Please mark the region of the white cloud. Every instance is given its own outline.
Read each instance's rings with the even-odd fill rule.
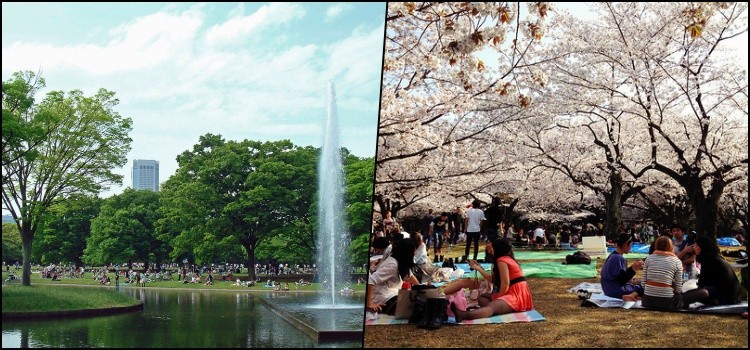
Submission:
[[[353,5],[346,3],[340,3],[333,5],[327,9],[325,18],[324,19],[325,22],[330,22],[334,20],[343,13],[351,9]]]
[[[91,44],[58,47],[47,44],[25,43],[15,43],[3,49],[3,70],[15,71],[32,67],[43,67],[45,71],[64,67],[73,67],[94,74],[102,75],[120,71],[141,69],[180,57],[179,53],[187,51],[191,48],[193,40],[203,21],[195,12],[187,11],[179,15],[173,15],[162,12],[142,17],[133,22],[120,26],[111,33],[114,37],[105,47]]]
[[[346,89],[362,89],[366,84],[367,89],[379,90],[379,85],[382,60],[383,26],[368,31],[358,28],[348,37],[327,47],[329,54],[329,62],[327,62],[327,69],[324,75],[329,78],[336,78],[340,82],[336,85]]]
[[[304,9],[298,5],[286,3],[271,3],[273,4],[263,6],[254,13],[248,16],[238,15],[221,24],[214,26],[207,31],[205,39],[209,46],[228,44],[232,44],[243,39],[267,26],[280,23],[284,23],[295,19],[302,18],[305,14]]]
[[[329,78],[336,84],[339,116],[342,128],[342,145],[362,156],[374,153],[378,103],[383,26],[373,30],[357,29],[338,35],[344,39],[334,42],[315,42],[307,35],[304,40],[278,46],[278,41],[261,45],[248,45],[249,39],[273,26],[281,34],[293,30],[293,19],[304,16],[302,7],[285,4],[265,5],[249,16],[243,16],[244,6],[234,6],[228,19],[210,28],[206,23],[208,7],[193,7],[185,12],[173,9],[138,18],[111,31],[104,45],[55,46],[30,43],[17,43],[3,49],[3,73],[41,67],[49,88],[57,90],[80,88],[87,94],[94,93],[99,86],[115,92],[121,102],[117,109],[121,116],[133,118],[133,147],[127,159],[155,159],[161,162],[162,182],[172,175],[176,168],[175,156],[196,144],[199,136],[208,133],[220,134],[226,139],[292,140],[299,145],[319,145],[326,111],[326,86]],[[118,172],[125,175],[123,187],[130,186],[129,164]],[[120,192],[122,187],[114,186],[109,194]]]

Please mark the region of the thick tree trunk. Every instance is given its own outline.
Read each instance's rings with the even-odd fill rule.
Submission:
[[[32,239],[22,239],[23,253],[23,262],[22,285],[25,286],[31,286],[30,280],[31,270],[30,264],[32,248]]]
[[[716,196],[708,196],[708,198],[702,194],[702,188],[692,188],[688,193],[689,201],[695,214],[695,230],[700,235],[706,234],[710,237],[716,237],[717,235],[716,229],[719,221],[719,201],[720,195]]]
[[[22,286],[30,286],[31,266],[32,243],[33,241],[34,233],[31,228],[31,224],[25,220],[19,229],[21,229],[22,247],[23,264],[22,269]]]
[[[244,245],[244,246],[247,252],[247,260],[246,264],[248,269],[248,278],[253,281],[256,280],[255,267],[255,261],[254,250],[255,246],[251,244]]]
[[[622,178],[620,174],[615,173],[610,176],[610,181],[611,189],[609,193],[605,193],[606,211],[606,220],[604,228],[604,233],[607,238],[611,238],[613,239],[617,237],[622,217]]]

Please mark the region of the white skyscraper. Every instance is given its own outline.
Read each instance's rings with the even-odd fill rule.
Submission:
[[[133,160],[132,177],[133,190],[146,190],[159,191],[159,162],[154,160]]]

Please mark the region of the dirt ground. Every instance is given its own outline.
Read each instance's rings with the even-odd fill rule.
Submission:
[[[738,315],[707,315],[688,313],[582,307],[581,302],[575,294],[569,293],[568,289],[582,282],[599,282],[596,278],[580,279],[535,278],[527,278],[531,290],[535,308],[547,320],[538,322],[456,326],[447,324],[436,330],[421,329],[413,325],[382,325],[366,326],[364,333],[364,347],[427,347],[431,348],[450,347],[467,348],[471,347],[524,348],[559,347],[571,348],[594,347],[629,348],[694,348],[698,347],[721,348],[748,348],[748,320]],[[603,260],[599,259],[597,268],[601,269]]]

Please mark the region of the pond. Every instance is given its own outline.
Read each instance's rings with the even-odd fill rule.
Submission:
[[[143,311],[111,316],[87,318],[22,321],[3,321],[2,326],[2,347],[66,347],[188,348],[197,347],[361,347],[361,340],[344,342],[317,342],[277,315],[261,302],[261,298],[292,301],[305,300],[311,296],[293,292],[281,292],[289,294],[223,291],[121,288],[121,292],[144,300],[145,307]],[[327,321],[316,327],[331,328],[330,320],[337,319],[335,325],[341,329],[362,329],[363,306],[345,315],[332,318],[330,313],[326,317]],[[363,295],[353,297],[352,304],[364,305]],[[314,322],[315,317],[305,313],[302,317]],[[83,294],[87,289],[81,288]]]

